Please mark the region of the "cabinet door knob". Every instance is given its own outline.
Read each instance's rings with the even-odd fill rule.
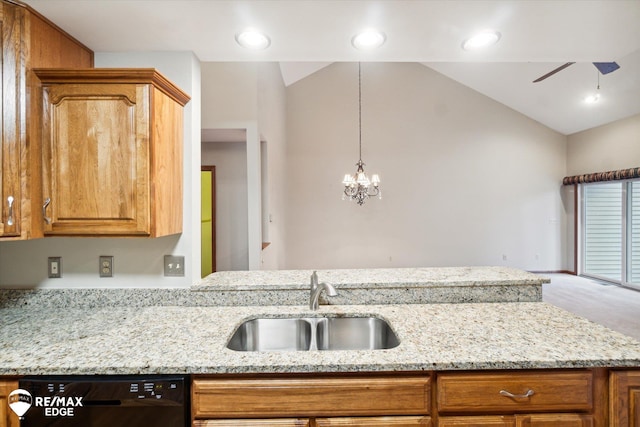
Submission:
[[[529,389],[523,394],[514,394],[508,391],[504,390],[500,390],[499,394],[510,398],[518,399],[522,399],[527,398],[535,394],[534,390]]]
[[[11,226],[12,225],[14,224],[13,215],[13,207],[14,197],[12,196],[8,196],[7,200],[8,204],[8,212],[7,225]]]
[[[50,198],[46,198],[43,205],[42,210],[43,218],[46,224],[51,224],[51,218],[50,218],[46,216],[46,212],[47,208],[51,201],[51,199]]]

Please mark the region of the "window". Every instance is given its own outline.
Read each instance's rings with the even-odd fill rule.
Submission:
[[[640,180],[586,184],[582,185],[581,248],[581,274],[634,287],[640,288]]]
[[[640,288],[640,181],[635,181],[630,183],[630,217],[629,242],[629,254],[628,275],[630,282]]]

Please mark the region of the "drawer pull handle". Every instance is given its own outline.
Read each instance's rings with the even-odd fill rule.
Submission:
[[[48,207],[51,201],[51,199],[50,198],[46,198],[42,208],[42,212],[44,221],[46,224],[51,224],[51,218],[47,217],[46,214],[47,207]]]
[[[522,399],[527,398],[535,394],[534,390],[528,389],[525,394],[514,394],[509,392],[505,390],[500,390],[499,394],[510,398],[518,399]]]
[[[7,225],[9,226],[13,225],[14,222],[13,217],[13,207],[14,197],[12,196],[8,196],[7,200],[8,204],[8,214]]]

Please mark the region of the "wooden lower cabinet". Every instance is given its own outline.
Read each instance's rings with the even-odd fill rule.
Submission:
[[[640,427],[640,369],[619,370],[603,368],[586,369],[512,370],[495,371],[390,373],[248,376],[224,376],[194,377],[192,387],[192,415],[194,427],[258,426],[275,427],[305,426],[310,427],[345,427],[349,426],[372,427],[405,427],[414,426],[449,427]]]
[[[288,419],[239,419],[217,420],[195,420],[192,427],[311,427],[309,419]]]
[[[426,416],[405,416],[407,417],[400,416],[398,417],[356,417],[334,418],[319,418],[315,420],[315,427],[405,427],[428,426],[432,426],[430,417]]]
[[[192,407],[194,419],[222,418],[318,417],[363,416],[427,415],[430,410],[430,377],[426,375],[361,376],[262,377],[245,379],[223,378],[194,379],[193,383],[192,396]]]
[[[8,399],[8,395],[14,390],[18,388],[18,381],[0,381],[0,427],[19,427],[20,423],[18,417],[10,409]]]
[[[302,418],[280,419],[238,419],[216,420],[198,420],[193,423],[194,427],[422,427],[428,427],[432,426],[431,421],[429,417],[415,416],[408,416],[406,417],[342,417],[324,418],[306,419]]]
[[[590,415],[574,414],[533,414],[529,415],[501,416],[502,415],[489,416],[470,416],[448,417],[440,417],[437,427],[543,427],[594,427],[594,419]]]
[[[437,385],[437,404],[439,413],[455,413],[500,412],[508,414],[522,412],[587,412],[592,410],[594,404],[593,387],[593,372],[589,370],[576,370],[554,371],[546,371],[474,373],[446,373],[438,376]]]
[[[192,412],[195,427],[232,426],[280,426],[339,427],[353,426],[368,427],[401,427],[432,426],[429,416],[431,405],[431,379],[429,374],[403,375],[371,375],[294,376],[285,376],[242,378],[225,377],[197,378],[193,380],[192,393]]]
[[[640,371],[612,371],[610,378],[610,387],[609,391],[610,395],[610,427],[640,427]]]

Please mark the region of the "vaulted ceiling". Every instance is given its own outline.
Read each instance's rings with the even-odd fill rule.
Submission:
[[[31,6],[96,52],[167,51],[193,51],[201,61],[274,61],[280,63],[285,83],[290,84],[334,61],[397,61],[422,63],[564,134],[570,134],[640,113],[640,0],[381,0],[98,0],[24,0]],[[351,39],[357,31],[374,26],[386,34],[386,44],[374,51],[358,51],[351,46]],[[263,51],[248,50],[236,45],[235,34],[249,27],[258,28],[271,36],[271,46]],[[474,32],[486,28],[498,30],[502,37],[497,44],[483,51],[464,51],[461,42]],[[607,75],[600,75],[592,63],[616,61],[621,68]],[[576,63],[542,82],[532,83],[534,79],[569,61]],[[584,98],[595,91],[599,83],[600,101],[586,105]]]

